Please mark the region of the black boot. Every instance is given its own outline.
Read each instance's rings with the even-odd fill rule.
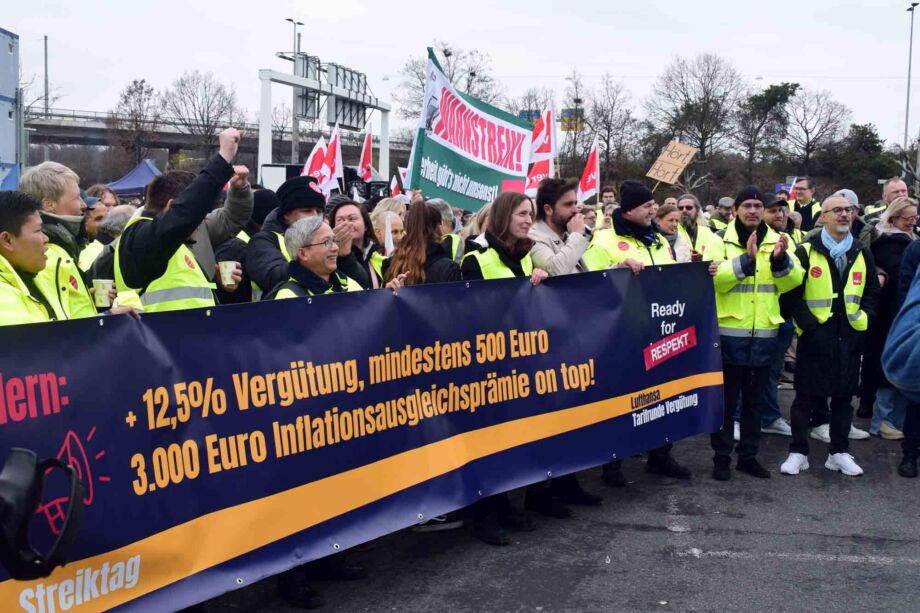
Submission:
[[[646,471],[653,474],[680,479],[690,479],[692,475],[691,471],[674,460],[672,456],[668,455],[663,460],[650,455],[646,465]]]
[[[548,517],[563,519],[571,517],[572,513],[571,509],[553,498],[552,494],[548,486],[537,489],[530,485],[525,496],[525,509],[536,512]]]
[[[321,595],[306,584],[303,577],[303,571],[300,567],[278,574],[278,584],[280,596],[289,604],[295,607],[303,609],[315,609],[324,606],[325,602]]]
[[[714,459],[714,467],[712,473],[713,479],[721,481],[728,481],[731,477],[731,461],[730,457],[725,457],[719,456]]]
[[[602,504],[603,500],[601,496],[587,492],[581,485],[575,473],[552,480],[550,489],[554,497],[561,502],[565,504],[588,506],[598,506]]]
[[[618,460],[615,460],[602,466],[602,479],[605,484],[611,487],[625,487],[627,483],[625,476],[622,471],[622,461]]]
[[[904,456],[897,469],[899,475],[905,478],[916,478],[918,474],[917,457]]]
[[[739,458],[737,465],[737,470],[758,478],[770,478],[771,476],[770,472],[759,463],[755,457],[748,458]]]

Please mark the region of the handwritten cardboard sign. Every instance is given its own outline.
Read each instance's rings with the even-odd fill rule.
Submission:
[[[671,141],[652,166],[646,176],[660,182],[673,185],[677,182],[681,174],[698,152],[696,148],[677,141]]]

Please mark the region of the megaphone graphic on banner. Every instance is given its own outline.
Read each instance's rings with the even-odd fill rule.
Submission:
[[[77,478],[82,482],[84,489],[83,504],[90,505],[93,499],[94,491],[90,464],[83,443],[75,432],[69,431],[56,457],[66,466],[70,465],[74,468]],[[67,496],[62,496],[42,505],[36,510],[36,514],[40,512],[44,513],[53,534],[60,534],[66,515]]]

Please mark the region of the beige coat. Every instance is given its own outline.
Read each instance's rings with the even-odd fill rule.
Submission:
[[[580,234],[567,234],[564,241],[543,221],[538,221],[530,228],[529,237],[535,242],[530,254],[534,267],[544,270],[551,276],[564,275],[587,270],[582,260],[589,243],[588,239]]]

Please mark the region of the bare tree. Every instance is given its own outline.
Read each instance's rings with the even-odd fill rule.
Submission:
[[[630,95],[624,84],[614,81],[611,74],[607,73],[602,76],[598,90],[591,95],[588,106],[587,123],[598,137],[600,161],[600,178],[609,181],[617,174],[615,169],[623,164],[630,149],[634,148],[637,135],[637,121],[629,107]]]
[[[37,75],[33,74],[26,78],[23,74],[21,65],[19,79],[20,87],[23,93],[23,112],[25,117],[40,115],[44,113],[44,96],[43,87],[38,86],[38,79]],[[53,86],[49,87],[48,102],[49,107],[53,107],[58,100],[62,97],[61,90],[58,86]]]
[[[808,174],[813,155],[818,148],[836,139],[849,121],[851,113],[846,106],[832,99],[830,92],[801,89],[789,102],[786,111],[789,128],[785,141],[790,154],[800,162],[802,173]]]
[[[584,123],[573,120],[570,124],[570,128],[582,128],[578,130],[570,130],[565,132],[565,140],[561,148],[561,158],[563,153],[568,159],[568,166],[565,173],[571,176],[580,176],[581,166],[586,160],[592,142],[587,136]],[[584,112],[588,94],[588,90],[584,83],[582,75],[575,68],[566,78],[568,82],[563,103],[564,109],[579,109]]]
[[[209,154],[216,146],[218,128],[244,119],[245,111],[238,106],[234,89],[216,80],[212,73],[203,74],[196,70],[184,74],[173,82],[172,87],[163,95],[163,106],[166,113],[175,121],[178,128],[183,132],[196,137],[202,150]]]
[[[509,98],[505,103],[510,113],[517,115],[522,111],[529,110],[533,110],[541,112],[546,109],[551,109],[555,107],[555,93],[552,89],[545,87],[531,87],[518,97]]]
[[[718,152],[725,143],[731,132],[730,118],[744,85],[741,75],[730,62],[715,54],[701,54],[692,59],[676,58],[658,78],[645,105],[649,119],[660,130],[666,130],[683,141],[699,149],[699,161],[705,163],[709,156]]]
[[[273,138],[279,140],[283,138],[285,133],[290,132],[292,125],[292,110],[290,106],[285,103],[281,103],[280,105],[276,105],[272,110],[271,122],[272,126]]]
[[[799,87],[796,83],[783,83],[779,85],[771,85],[761,92],[750,95],[740,101],[733,115],[734,123],[733,140],[743,152],[747,163],[746,171],[748,184],[753,184],[755,160],[760,152],[769,147],[774,147],[782,142],[786,132],[788,121],[785,111],[786,105]]]
[[[135,79],[121,91],[116,107],[110,111],[106,123],[114,132],[116,142],[129,154],[134,164],[138,164],[148,155],[156,132],[159,126],[161,114],[160,102],[154,88],[143,79]]]
[[[434,41],[432,47],[445,74],[452,84],[460,90],[487,103],[496,103],[501,99],[503,90],[492,74],[491,59],[489,55],[477,50],[467,50],[455,47],[441,41]],[[394,93],[394,98],[399,107],[398,115],[405,119],[416,119],[420,116],[424,93],[428,56],[408,59],[400,71],[402,82]]]

